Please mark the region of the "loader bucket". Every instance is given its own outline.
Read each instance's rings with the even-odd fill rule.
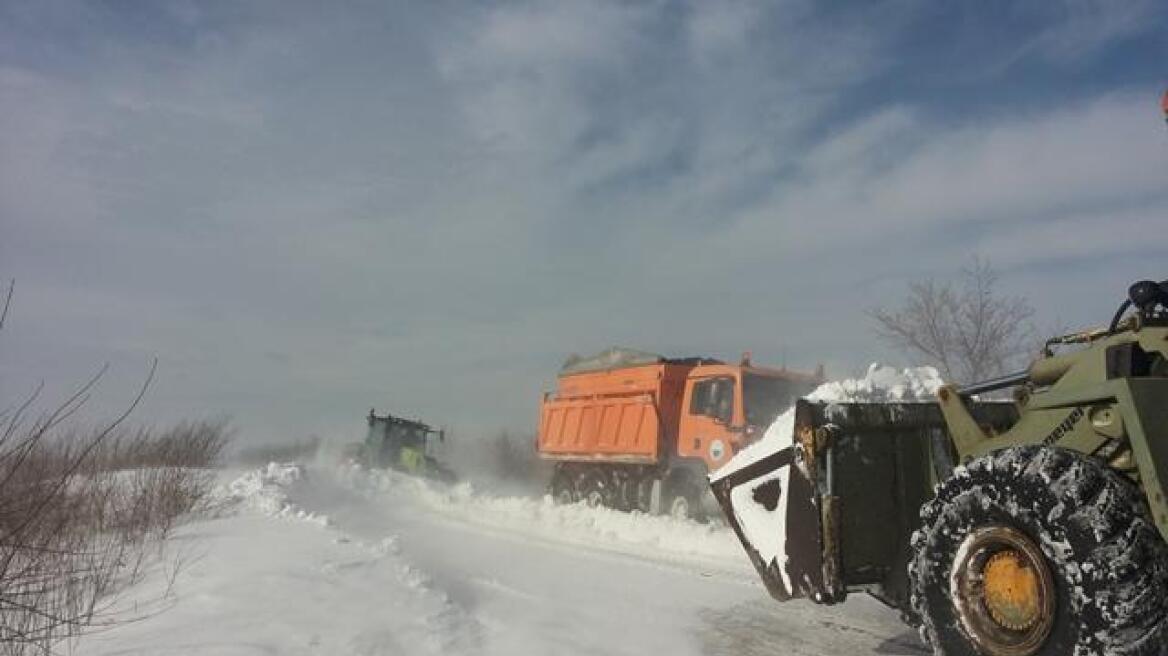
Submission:
[[[771,595],[781,601],[799,597],[826,604],[842,602],[849,591],[865,590],[894,607],[907,607],[906,570],[911,532],[918,526],[920,507],[930,498],[935,484],[948,476],[953,466],[953,449],[937,403],[826,403],[798,400],[794,409],[790,439],[779,441],[773,451],[746,465],[733,463],[711,476],[712,492]],[[1016,411],[1012,403],[971,403],[970,408],[978,422],[994,430],[1003,430],[1016,421]]]

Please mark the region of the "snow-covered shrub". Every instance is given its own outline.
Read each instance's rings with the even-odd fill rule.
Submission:
[[[198,509],[212,489],[212,470],[228,440],[228,430],[224,422],[185,422],[165,430],[107,428],[62,430],[53,415],[26,424],[19,412],[0,417],[0,653],[48,652],[52,645],[102,621],[103,599],[137,580],[149,546],[166,537],[181,518]]]

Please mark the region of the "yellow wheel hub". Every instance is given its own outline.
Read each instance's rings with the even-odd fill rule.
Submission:
[[[1038,543],[1023,532],[1010,526],[992,525],[976,529],[966,536],[956,552],[950,576],[950,593],[961,629],[983,656],[1035,656],[1043,647],[1052,630],[1056,612],[1055,587],[1053,576]]]
[[[1032,627],[1041,617],[1040,575],[1027,563],[1025,556],[1012,549],[995,553],[986,563],[984,571],[984,602],[991,617],[1003,627],[1015,631],[1024,631]]]

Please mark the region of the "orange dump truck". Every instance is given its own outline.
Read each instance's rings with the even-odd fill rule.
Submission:
[[[705,358],[669,359],[653,354],[625,349],[611,349],[593,357],[570,359],[559,374],[557,390],[543,395],[536,448],[541,458],[556,462],[550,490],[556,501],[567,503],[584,500],[591,504],[685,517],[701,516],[706,474],[729,460],[737,451],[760,437],[776,416],[822,381],[822,369],[813,374],[753,366],[745,356],[740,364],[732,365]]]

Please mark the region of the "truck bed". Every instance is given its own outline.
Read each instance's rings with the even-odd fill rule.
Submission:
[[[564,375],[560,377],[557,391],[546,395],[542,403],[537,449],[542,458],[554,460],[603,461],[655,464],[670,451],[669,446],[676,438],[680,391],[690,367],[664,362],[616,369]]]

